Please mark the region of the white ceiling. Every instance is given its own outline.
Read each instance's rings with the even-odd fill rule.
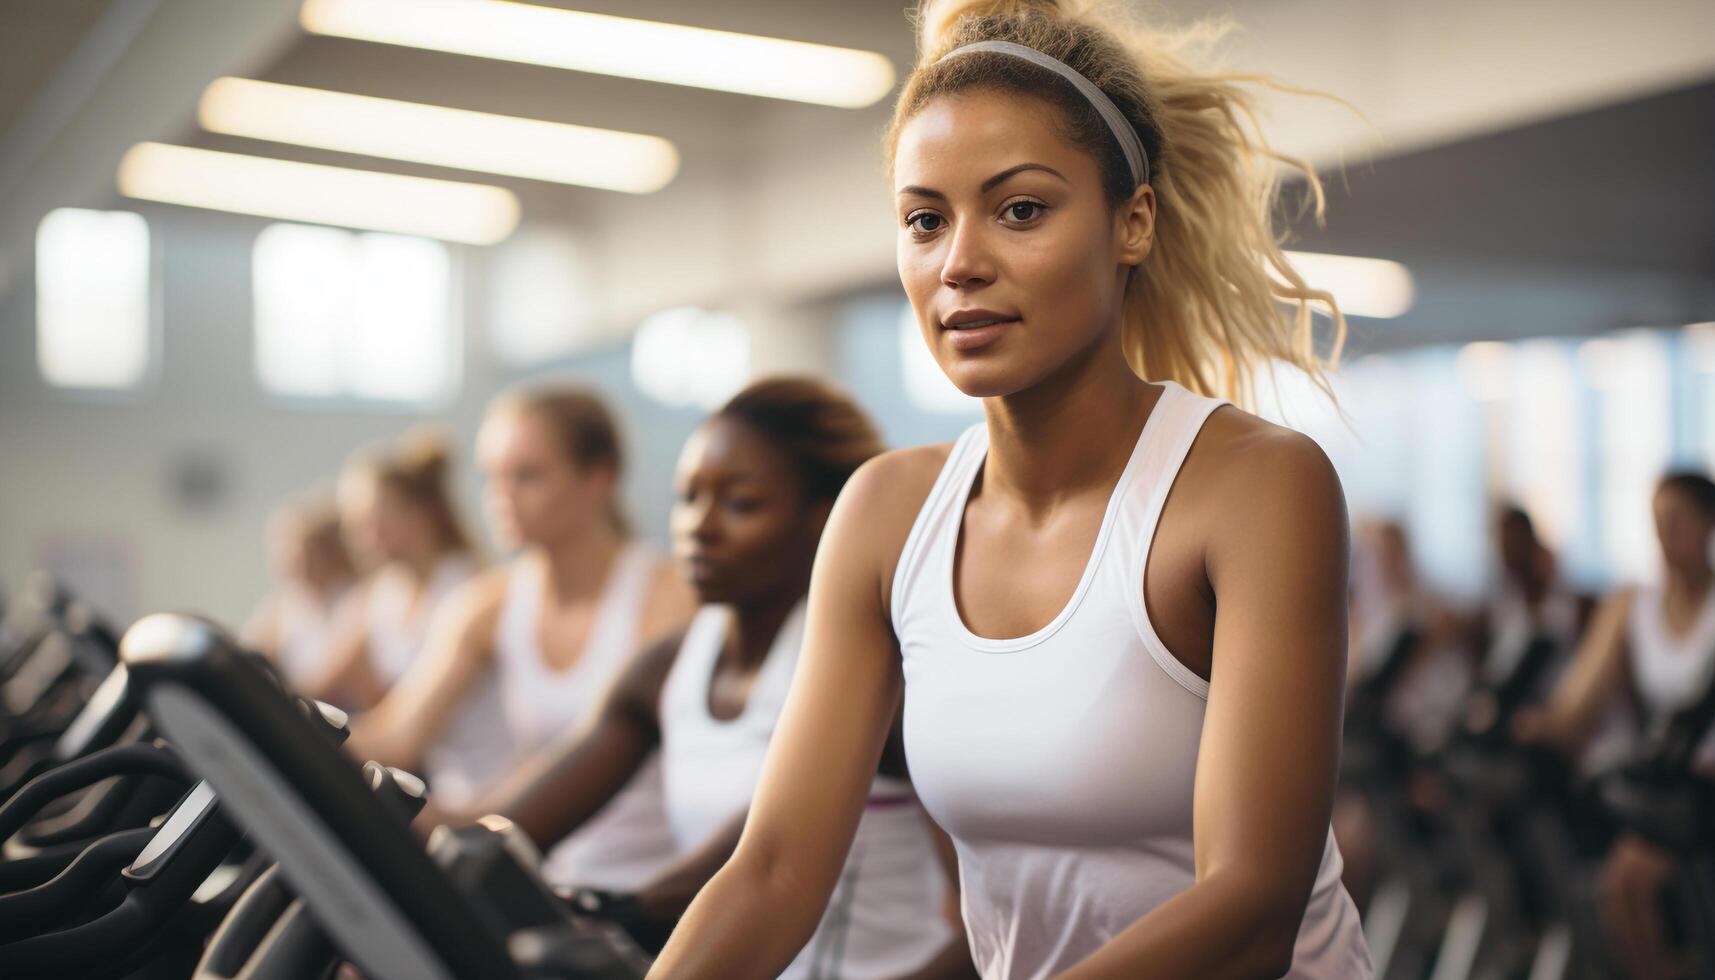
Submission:
[[[88,97],[60,100],[47,137],[21,149],[11,132],[0,138],[0,189],[0,295],[7,291],[6,258],[24,246],[41,213],[57,204],[111,202],[116,160],[136,140],[155,139],[408,173],[468,177],[459,172],[204,134],[193,125],[193,106],[207,80],[229,74],[662,135],[680,145],[683,171],[665,191],[645,198],[486,176],[520,194],[528,224],[570,228],[602,258],[606,318],[617,323],[672,302],[734,302],[744,296],[808,297],[886,280],[892,268],[892,235],[876,137],[887,116],[887,105],[854,111],[809,106],[302,34],[295,25],[296,0],[119,0],[129,11],[151,4],[155,13],[132,43],[103,66],[82,65]],[[1171,0],[1150,5],[1177,19],[1229,13],[1242,30],[1223,48],[1226,61],[1344,96],[1362,115],[1313,99],[1268,100],[1263,108],[1277,146],[1317,159],[1355,165],[1715,77],[1715,5],[1703,0],[1658,0],[1642,12],[1600,0],[1453,0],[1427,5],[1407,0]],[[879,50],[908,71],[913,49],[903,0],[553,0],[553,5]],[[12,0],[0,6],[0,127],[42,107],[56,86],[65,90],[70,51],[120,7],[92,0]]]

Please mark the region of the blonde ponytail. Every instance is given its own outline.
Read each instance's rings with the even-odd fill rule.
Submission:
[[[1231,30],[1228,24],[1209,21],[1175,33],[1151,29],[1094,0],[946,0],[924,4],[917,13],[919,61],[901,93],[887,141],[890,159],[901,126],[933,98],[966,89],[999,89],[1041,98],[1063,109],[1071,140],[1089,150],[1102,166],[1105,192],[1116,207],[1136,190],[1116,140],[1094,109],[1069,85],[1043,68],[1007,55],[976,53],[941,62],[947,51],[981,41],[1008,41],[1036,49],[1068,65],[1102,90],[1135,128],[1149,158],[1157,205],[1154,251],[1127,283],[1121,339],[1132,369],[1147,380],[1172,379],[1197,392],[1251,405],[1256,375],[1282,362],[1302,370],[1327,391],[1325,372],[1337,362],[1346,324],[1331,294],[1309,286],[1288,262],[1273,227],[1282,165],[1303,172],[1317,219],[1325,207],[1321,183],[1307,162],[1272,150],[1255,119],[1257,88],[1311,95],[1259,75],[1207,72],[1196,67]],[[1325,356],[1316,350],[1313,311],[1319,307],[1333,320],[1330,350]]]

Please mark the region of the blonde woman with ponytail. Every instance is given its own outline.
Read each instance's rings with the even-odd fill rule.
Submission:
[[[983,399],[985,420],[952,444],[887,453],[863,467],[845,488],[825,531],[812,582],[804,653],[738,849],[692,905],[650,976],[676,978],[774,977],[812,933],[838,877],[895,710],[903,697],[907,762],[921,802],[955,843],[971,955],[983,978],[1367,978],[1373,971],[1328,827],[1342,720],[1348,525],[1337,475],[1311,440],[1240,411],[1252,374],[1281,362],[1320,378],[1307,303],[1326,301],[1287,266],[1270,226],[1277,160],[1253,129],[1248,78],[1192,68],[1196,35],[1160,35],[1074,3],[965,1],[923,11],[919,63],[903,89],[889,137],[900,277],[932,354],[960,390]]]
[[[427,773],[434,806],[453,811],[472,805],[510,774],[574,735],[635,650],[683,627],[695,609],[695,593],[665,558],[634,539],[618,502],[623,450],[614,416],[596,393],[572,387],[547,387],[506,395],[492,402],[477,438],[477,460],[484,474],[486,511],[499,539],[519,552],[511,561],[484,572],[456,595],[434,627],[422,660],[373,711],[357,719],[347,746],[355,756]],[[659,767],[651,760],[599,815],[549,853],[543,872],[555,883],[629,890],[651,879],[675,854],[662,807]]]

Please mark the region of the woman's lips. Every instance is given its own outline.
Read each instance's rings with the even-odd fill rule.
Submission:
[[[1019,321],[1015,318],[986,320],[946,327],[946,332],[955,350],[962,352],[970,352],[978,350],[991,344],[1010,328]]]

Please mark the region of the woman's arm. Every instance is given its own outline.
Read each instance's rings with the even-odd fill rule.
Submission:
[[[432,615],[425,648],[409,669],[375,707],[354,719],[346,749],[361,760],[371,759],[412,771],[419,771],[423,757],[492,660],[497,619],[505,594],[505,570],[491,570],[456,590]]]
[[[248,648],[261,653],[277,663],[279,659],[281,630],[279,611],[281,604],[281,592],[276,590],[270,592],[256,607],[243,626],[240,634],[244,643]]]
[[[1626,682],[1626,631],[1635,594],[1627,590],[1608,597],[1595,612],[1563,680],[1557,684],[1541,716],[1521,718],[1520,738],[1558,744],[1570,750],[1577,748],[1597,725],[1602,710]]]
[[[1346,651],[1347,519],[1337,475],[1319,448],[1302,435],[1268,427],[1223,445],[1220,465],[1244,475],[1216,474],[1205,497],[1205,568],[1217,601],[1210,686],[1196,772],[1193,811],[1195,882],[1190,888],[1161,905],[1062,976],[1067,980],[1155,977],[1245,978],[1278,976],[1289,970],[1302,918],[1328,841],[1330,812],[1337,771]]]
[[[818,552],[810,590],[805,647],[742,835],[733,857],[697,897],[649,974],[657,978],[719,978],[776,977],[814,933],[838,878],[864,806],[903,686],[897,653],[882,598],[881,561],[891,535],[877,532],[878,519],[890,506],[888,494],[898,495],[897,481],[890,487],[887,456],[859,470],[834,508]]]
[[[465,818],[493,811],[505,815],[542,848],[551,846],[586,822],[624,788],[660,743],[658,701],[682,641],[682,634],[665,638],[635,655],[604,695],[589,721],[565,740],[537,754],[517,769]]]
[[[318,673],[304,684],[300,693],[309,698],[363,708],[371,707],[385,695],[386,690],[373,668],[367,644],[369,605],[372,588],[372,580],[357,587],[359,591],[350,600],[342,603],[333,629],[326,660]]]

